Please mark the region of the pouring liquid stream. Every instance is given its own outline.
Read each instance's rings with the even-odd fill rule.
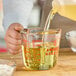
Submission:
[[[52,22],[54,15],[55,17],[56,12],[53,11],[53,8],[49,13],[49,14],[45,23],[44,30],[45,31],[49,30],[50,26],[51,21]]]
[[[50,24],[52,21],[56,13],[56,11],[52,9],[49,13],[45,23],[45,25],[43,30],[45,32],[42,37],[42,42],[43,42],[43,45],[45,40],[45,34],[49,33],[49,32],[47,32],[49,30],[50,27]],[[55,30],[51,31],[51,33],[57,32]],[[46,31],[46,32],[45,31]],[[44,45],[43,46],[44,46]]]
[[[62,6],[57,5],[53,5],[52,9],[50,10],[52,11],[50,11],[45,23],[43,31],[45,31],[49,30],[50,26],[50,24],[52,21],[56,13],[58,13],[60,15],[70,19],[74,21],[76,21],[76,12],[75,8],[76,10],[76,5],[74,4],[66,4],[64,5],[60,5]],[[42,40],[44,40],[44,36],[43,34]]]
[[[76,5],[72,5],[68,4],[66,5],[62,5],[60,6],[54,5],[47,18],[46,23],[45,21],[44,31],[48,30],[50,26],[50,22],[54,19],[53,18],[57,12],[59,15],[60,15],[70,19],[74,21],[76,21],[76,9],[75,11]]]

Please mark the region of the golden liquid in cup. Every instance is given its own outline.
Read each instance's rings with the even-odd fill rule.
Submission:
[[[27,60],[25,61],[27,62],[23,62],[27,64],[27,66],[33,70],[46,70],[51,68],[52,66],[53,68],[56,63],[56,58],[57,60],[55,52],[57,52],[59,50],[58,47],[54,46],[55,45],[50,45],[50,47],[46,48],[45,47],[31,48],[27,48],[24,46],[23,45],[24,50],[23,48],[24,54],[24,58],[23,56],[24,61]],[[47,44],[49,44],[48,42]]]

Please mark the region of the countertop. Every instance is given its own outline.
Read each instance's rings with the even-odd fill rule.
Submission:
[[[76,53],[74,53],[70,50],[72,49],[67,48],[64,48],[60,49],[59,57],[57,66],[50,70],[44,71],[26,71],[22,68],[24,67],[22,61],[21,60],[23,59],[19,59],[22,57],[20,55],[22,54],[14,56],[15,57],[14,61],[15,60],[17,64],[17,68],[15,74],[14,72],[14,76],[76,76]],[[1,53],[0,55],[0,59],[10,59],[10,56],[12,55],[8,54]]]

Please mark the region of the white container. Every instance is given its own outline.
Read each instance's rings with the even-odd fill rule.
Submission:
[[[9,60],[6,60],[0,59],[0,76],[13,76],[14,70],[15,72],[16,64],[15,63]]]
[[[73,52],[76,52],[76,29],[75,31],[71,31],[66,33],[66,38],[68,41]]]

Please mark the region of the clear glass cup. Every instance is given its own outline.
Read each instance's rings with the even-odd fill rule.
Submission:
[[[29,70],[47,70],[55,66],[57,62],[59,50],[60,39],[61,35],[61,30],[57,30],[51,29],[47,31],[44,31],[43,33],[42,29],[36,28],[34,29],[27,29],[29,30],[24,29],[22,32],[22,51],[23,59],[25,67]]]
[[[15,62],[14,62],[10,60],[8,60],[0,59],[0,76],[13,76],[14,72],[16,68],[16,66]]]

